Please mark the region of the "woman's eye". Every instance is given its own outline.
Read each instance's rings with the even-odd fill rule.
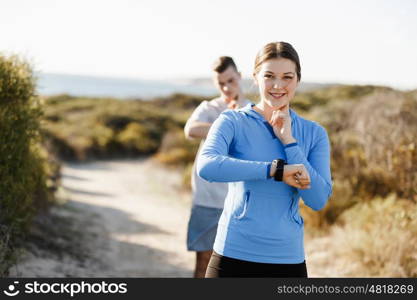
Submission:
[[[264,77],[267,78],[272,78],[272,75],[268,74],[265,74]]]
[[[290,80],[294,77],[289,76],[285,76],[284,79]]]

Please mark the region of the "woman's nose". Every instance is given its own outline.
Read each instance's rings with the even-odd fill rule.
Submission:
[[[283,83],[279,80],[276,80],[273,85],[273,89],[274,88],[278,89],[284,87]]]

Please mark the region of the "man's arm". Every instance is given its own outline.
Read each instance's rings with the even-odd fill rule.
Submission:
[[[196,138],[205,139],[212,124],[212,123],[203,122],[195,121],[188,121],[185,126],[184,129],[185,137],[191,139]]]

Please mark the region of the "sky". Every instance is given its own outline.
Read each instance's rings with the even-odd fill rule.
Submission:
[[[255,54],[267,43],[275,41],[285,41],[292,44],[300,56],[303,81],[326,83],[377,84],[386,85],[401,89],[417,89],[417,1],[413,0],[313,0],[170,0],[0,0],[0,52],[7,55],[18,54],[31,62],[37,72],[60,73],[144,79],[168,79],[202,77],[209,77],[211,65],[215,58],[222,55],[233,56],[244,77],[251,77]]]

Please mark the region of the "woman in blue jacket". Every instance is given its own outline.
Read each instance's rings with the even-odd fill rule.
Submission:
[[[200,177],[212,182],[229,182],[229,189],[219,223],[212,256],[205,277],[307,277],[304,249],[304,222],[298,210],[300,196],[306,205],[315,210],[323,209],[332,192],[332,185],[330,167],[330,145],[326,129],[315,122],[301,117],[289,106],[301,77],[301,69],[298,54],[290,44],[284,42],[268,43],[258,54],[255,61],[254,74],[255,81],[259,88],[260,101],[257,105],[249,104],[240,110],[230,110],[223,112],[213,124],[197,161],[197,170]]]

